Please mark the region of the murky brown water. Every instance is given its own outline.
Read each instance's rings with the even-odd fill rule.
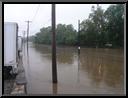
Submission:
[[[24,52],[23,53],[23,58],[24,66],[26,74],[27,82],[27,90],[28,94],[123,94],[124,92],[124,69],[123,71],[124,65],[124,61],[123,50],[117,49],[105,49],[85,48],[81,48],[80,55],[78,58],[77,48],[75,47],[57,47],[57,56],[58,84],[52,84],[52,67],[51,50],[51,46],[41,45],[37,45],[29,44],[29,52],[27,57],[27,52],[26,47]]]

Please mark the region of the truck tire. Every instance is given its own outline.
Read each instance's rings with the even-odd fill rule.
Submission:
[[[12,70],[12,66],[8,66],[4,67],[4,78],[5,80],[10,79],[14,79],[15,78],[17,74],[11,74],[10,71]]]
[[[10,72],[12,69],[12,67],[11,66],[7,66],[5,67],[4,68],[4,79],[7,80],[5,79],[10,79],[11,76]]]

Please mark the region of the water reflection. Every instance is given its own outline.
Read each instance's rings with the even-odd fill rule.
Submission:
[[[60,47],[58,48],[57,49],[57,63],[63,64],[67,65],[65,64],[70,64],[68,65],[73,64],[73,56],[75,55],[75,51],[77,51],[73,48]],[[34,47],[36,50],[37,51],[41,53],[43,57],[45,56],[47,58],[51,60],[52,60],[51,55],[52,55],[51,51],[52,51],[50,46],[48,45],[34,45]]]
[[[83,48],[81,51],[80,57],[80,61],[81,65],[80,64],[81,70],[88,72],[89,75],[92,80],[93,84],[98,86],[102,81],[106,82],[107,85],[112,86],[114,87],[118,85],[123,86],[123,56],[123,52],[119,52],[122,50],[115,50],[115,52],[111,49],[105,50],[107,49],[94,49],[90,48],[90,49]],[[69,65],[73,64],[74,56],[77,55],[77,50],[73,48],[61,47],[62,48],[57,48],[57,59],[58,63],[63,64],[67,64],[69,67]],[[42,45],[42,48],[38,47],[36,47],[37,50],[38,48],[41,53],[41,50],[43,54],[46,53],[47,55],[50,51],[50,49],[47,45],[47,47],[43,47]],[[76,58],[75,60],[77,60]]]
[[[75,49],[73,48],[60,47],[62,48],[57,48],[57,61],[60,65],[63,64],[67,65],[65,64],[69,65],[73,64],[74,60],[73,62],[74,58],[73,58],[75,54]]]
[[[80,55],[81,56],[78,56],[78,52],[76,47],[57,47],[57,54],[58,84],[52,84],[52,74],[51,70],[52,66],[51,61],[52,63],[51,52],[51,46],[45,45],[36,45],[30,44],[29,48],[30,58],[30,68],[32,73],[29,77],[31,81],[29,82],[31,83],[30,90],[29,92],[34,93],[45,93],[46,91],[53,94],[71,94],[69,93],[77,94],[100,93],[114,93],[119,94],[123,93],[123,75],[124,77],[123,70],[123,50],[117,49],[105,49],[85,48],[81,48]],[[39,86],[42,85],[43,87]]]
[[[122,52],[118,52],[121,50],[115,50],[115,52],[112,50],[111,49],[106,51],[105,49],[100,50],[98,51],[94,49],[92,50],[94,51],[90,51],[91,49],[90,50],[86,49],[82,49],[81,52],[82,52],[80,56],[81,63],[81,67],[80,65],[82,71],[87,71],[88,73],[88,75],[91,79],[92,84],[96,85],[96,86],[100,85],[101,82],[106,82],[104,83],[111,87],[123,88],[123,71],[124,73],[123,68],[123,64],[124,66],[123,59],[123,50]],[[85,51],[87,52],[84,52]]]
[[[50,45],[39,45],[33,44],[35,45],[31,44],[31,47],[34,47],[36,50],[37,51],[41,53],[42,54],[51,54],[51,49]]]
[[[56,95],[58,91],[58,84],[57,83],[53,83],[52,86],[52,90],[54,95],[55,94]]]

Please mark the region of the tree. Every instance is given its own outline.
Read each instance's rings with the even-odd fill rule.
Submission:
[[[75,45],[76,41],[76,31],[73,27],[72,25],[58,24],[56,30],[56,40],[57,44],[70,45]],[[50,27],[42,28],[41,27],[40,32],[36,34],[35,38],[35,42],[38,43],[47,44],[51,44],[51,27],[49,26]]]
[[[73,27],[72,25],[58,24],[57,27],[56,32],[57,40],[57,44],[70,45],[74,45],[76,41],[76,31]]]
[[[89,19],[84,21],[81,23],[81,24],[83,28],[81,28],[80,37],[80,41],[81,45],[90,46],[88,47],[93,46],[95,46],[96,35],[96,31],[94,23],[90,20]]]
[[[96,10],[93,6],[92,10],[93,8],[91,15],[90,13],[89,18],[92,22],[93,24],[94,22],[95,30],[96,35],[95,33],[96,37],[95,35],[96,39],[95,42],[96,40],[96,46],[100,47],[104,47],[103,46],[105,42],[104,29],[105,24],[104,26],[105,22],[104,11],[101,7],[102,6],[97,5],[97,9]]]
[[[108,42],[112,43],[115,47],[120,46],[118,47],[123,47],[124,39],[124,16],[123,18],[124,12],[124,8],[123,4],[119,4],[115,5],[112,5],[105,11],[105,15],[107,24],[106,30],[107,28],[108,38]]]
[[[88,47],[106,47],[106,44],[112,44],[112,47],[123,47],[124,39],[124,8],[123,4],[118,4],[114,5],[110,5],[107,10],[104,11],[98,4],[96,9],[93,5],[92,7],[92,11],[89,15],[88,19],[82,21],[80,25],[80,45],[82,45]],[[72,24],[67,25],[65,24],[58,24],[56,30],[56,41],[58,45],[77,45],[78,39],[78,33],[74,28]],[[38,32],[35,36],[35,42],[38,43],[47,44],[51,44],[51,26],[48,27],[42,28],[41,27],[40,32]]]
[[[104,12],[100,6],[99,7],[98,5],[96,10],[94,6],[92,6],[92,13],[90,13],[89,18],[86,20],[85,20],[81,23],[82,27],[82,36],[85,36],[83,37],[87,39],[82,43],[86,43],[87,46],[93,46],[97,47],[95,46],[103,47],[103,46],[105,42],[104,27],[105,21]]]

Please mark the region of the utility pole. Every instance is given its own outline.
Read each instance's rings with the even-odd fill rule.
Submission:
[[[79,80],[79,72],[80,60],[80,20],[78,20],[78,37],[77,35],[78,39],[77,37],[78,41],[77,39],[78,43],[78,82]]]
[[[56,57],[56,22],[55,9],[55,4],[52,4],[52,79],[53,83],[57,83],[57,70]]]
[[[25,31],[23,31],[23,42],[22,40],[23,44],[23,48],[25,51]]]
[[[24,22],[27,22],[27,51],[28,49],[28,42],[29,30],[29,23],[33,21],[28,21],[30,20]]]
[[[78,20],[78,56],[80,53],[80,20]]]
[[[25,31],[23,31],[23,43],[25,43]]]

